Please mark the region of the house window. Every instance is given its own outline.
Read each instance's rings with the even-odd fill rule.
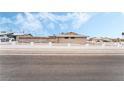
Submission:
[[[71,37],[71,39],[75,39],[75,37]]]
[[[69,37],[65,37],[65,39],[69,39]]]

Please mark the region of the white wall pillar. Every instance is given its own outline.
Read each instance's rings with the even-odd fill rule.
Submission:
[[[9,43],[12,43],[12,40],[10,38]]]
[[[89,44],[85,44],[85,46],[89,46]]]
[[[118,42],[117,47],[120,47],[120,44]]]
[[[30,45],[33,46],[34,46],[34,42],[30,42]]]
[[[102,47],[106,46],[105,45],[105,43],[102,43]]]
[[[52,42],[50,42],[48,43],[49,47],[52,47]]]
[[[70,47],[71,47],[71,44],[69,42],[67,46]]]
[[[12,45],[16,45],[16,44],[15,40],[13,43],[12,41]]]

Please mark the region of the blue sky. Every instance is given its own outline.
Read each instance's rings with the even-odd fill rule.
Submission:
[[[29,13],[17,12],[0,12],[0,31],[6,30],[7,31],[13,31],[19,33],[26,32],[24,33],[29,33],[35,36],[45,36],[49,35],[58,34],[62,32],[68,32],[72,31],[82,34],[90,36],[94,36],[113,37],[120,37],[122,32],[124,31],[124,13],[114,12],[110,13],[98,12],[91,13],[75,12],[44,12],[46,13],[40,12]]]

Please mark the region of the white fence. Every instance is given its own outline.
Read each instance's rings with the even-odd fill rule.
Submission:
[[[51,43],[53,42],[45,43],[36,43],[32,42],[28,43],[19,43],[15,41],[11,42],[0,42],[0,48],[97,48],[95,47],[100,48],[124,48],[124,43],[122,42],[123,43],[118,43],[112,42],[114,43],[109,43],[95,44],[87,44],[89,43],[85,44],[79,44],[65,43]]]

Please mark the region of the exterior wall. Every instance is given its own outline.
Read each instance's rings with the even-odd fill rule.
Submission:
[[[16,41],[19,41],[19,39],[25,37],[23,38],[32,37],[31,35],[16,35],[15,37]]]
[[[81,44],[85,44],[87,42],[87,38],[82,38],[84,37],[80,38],[77,38],[73,41],[76,43]]]
[[[58,43],[73,43],[82,44],[86,43],[87,39],[82,37],[76,37],[72,39],[70,38],[66,39],[65,37],[59,37],[58,39]]]
[[[39,43],[48,43],[48,38],[44,38],[36,37],[19,37],[18,40],[18,42],[23,43],[28,43],[32,42]]]
[[[57,43],[59,43],[57,41],[57,37],[53,37],[55,36],[51,37],[48,37],[48,42]]]
[[[73,43],[82,44],[86,43],[87,39],[82,37],[83,38],[79,37],[75,37],[74,39],[68,38],[67,39],[64,37],[56,37],[52,38],[54,37],[49,38],[45,37],[44,38],[42,37],[19,37],[18,40],[18,42],[23,43],[35,42],[36,43],[46,43],[50,42],[55,43]]]
[[[87,42],[87,38],[85,35],[84,37],[72,32],[69,33],[65,34],[67,35],[54,36],[44,37],[33,37],[29,35],[19,36],[16,37],[16,41],[23,43],[35,42],[36,43],[46,43],[50,42],[55,43],[72,43],[81,44],[85,44]]]

